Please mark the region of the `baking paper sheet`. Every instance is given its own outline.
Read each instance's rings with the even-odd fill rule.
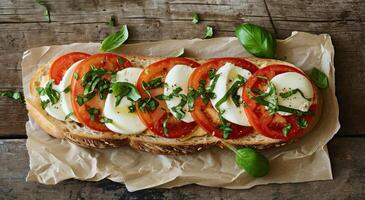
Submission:
[[[271,169],[269,175],[262,178],[253,178],[248,176],[234,164],[234,154],[226,150],[215,148],[187,156],[173,156],[157,155],[133,150],[128,147],[103,150],[91,150],[80,147],[65,140],[53,138],[44,132],[31,119],[27,122],[26,127],[28,138],[26,143],[30,160],[30,169],[26,181],[37,181],[44,184],[56,184],[64,180],[72,178],[81,180],[96,181],[106,178],[116,182],[124,183],[129,191],[134,191],[154,187],[170,188],[193,183],[206,186],[240,189],[249,188],[256,185],[272,183],[289,183],[332,179],[331,167],[326,145],[329,140],[333,137],[340,127],[338,119],[338,105],[335,93],[334,67],[333,63],[334,51],[330,36],[326,34],[317,35],[301,32],[293,32],[289,38],[278,41],[278,56],[308,72],[314,67],[318,67],[328,75],[330,88],[322,91],[324,98],[323,116],[315,129],[297,142],[280,148],[266,150],[262,152],[270,159]],[[166,56],[184,47],[186,57],[207,58],[229,56],[250,56],[233,36],[206,40],[197,39],[189,40],[172,40],[123,45],[119,52],[127,54],[135,54],[155,56]],[[98,53],[99,43],[76,43],[71,45],[47,46],[30,49],[24,53],[22,65],[24,92],[26,97],[30,96],[28,85],[31,76],[39,64],[46,63],[63,54],[74,51],[81,51],[91,53]]]

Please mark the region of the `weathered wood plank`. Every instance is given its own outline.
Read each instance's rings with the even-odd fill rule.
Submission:
[[[8,163],[0,168],[0,192],[5,199],[46,199],[52,197],[56,197],[60,199],[135,199],[139,198],[148,199],[299,199],[365,199],[365,193],[364,187],[365,183],[365,166],[364,168],[365,155],[361,153],[365,151],[364,141],[365,143],[365,138],[354,137],[352,138],[336,138],[329,143],[329,150],[332,162],[334,178],[334,181],[322,181],[294,184],[273,184],[255,187],[249,190],[233,190],[203,187],[194,185],[171,189],[152,189],[131,193],[127,191],[124,185],[109,181],[91,182],[84,182],[73,180],[66,181],[54,186],[47,186],[36,183],[27,183],[24,181],[28,168],[28,158],[25,146],[25,140],[4,140],[0,141],[0,163]]]

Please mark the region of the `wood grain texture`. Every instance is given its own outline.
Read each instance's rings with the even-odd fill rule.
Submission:
[[[329,146],[333,170],[334,181],[322,181],[294,184],[273,184],[255,187],[249,190],[232,190],[191,185],[172,189],[150,189],[132,193],[128,192],[124,185],[105,180],[97,182],[85,182],[73,180],[68,180],[54,186],[47,186],[32,182],[26,183],[24,180],[28,170],[28,158],[25,146],[25,140],[4,140],[0,141],[0,163],[8,163],[0,169],[0,199],[47,199],[51,197],[58,199],[324,199],[365,199],[365,186],[365,155],[361,152],[365,152],[365,138],[354,137],[352,138],[336,138],[330,142]]]

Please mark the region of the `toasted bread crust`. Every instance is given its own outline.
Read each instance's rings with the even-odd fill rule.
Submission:
[[[40,106],[40,100],[36,88],[39,87],[41,77],[48,75],[48,66],[44,65],[39,67],[34,74],[29,86],[30,87],[31,97],[26,99],[27,108],[32,119],[47,133],[57,138],[64,138],[78,145],[88,148],[114,148],[128,145],[137,150],[158,154],[177,155],[194,153],[200,151],[210,148],[214,146],[225,148],[219,139],[215,137],[197,130],[200,133],[193,137],[174,139],[161,138],[148,132],[148,130],[144,133],[137,135],[124,135],[111,132],[104,133],[100,133],[93,131],[74,122],[64,122],[56,120],[47,114]],[[239,139],[231,140],[225,140],[225,142],[233,145],[242,147],[247,146],[260,149],[282,146],[289,142],[268,138],[257,133],[254,133]],[[142,68],[163,58],[158,57],[136,56],[124,56],[131,61],[134,66]],[[284,64],[294,66],[290,64],[282,61],[269,59],[249,58],[244,59],[254,63],[260,68],[272,64]],[[314,127],[316,123],[313,124],[305,130],[308,132]],[[319,120],[320,114],[317,113],[315,121]],[[200,63],[206,62],[206,60],[196,60]],[[319,95],[320,100],[319,108],[321,108],[321,96]]]

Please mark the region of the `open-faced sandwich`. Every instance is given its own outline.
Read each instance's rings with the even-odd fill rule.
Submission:
[[[129,145],[133,148],[144,151],[163,154],[184,154],[193,153],[214,146],[225,144],[236,146],[248,146],[258,148],[264,148],[283,145],[300,137],[309,132],[315,125],[321,115],[321,98],[319,90],[303,71],[289,63],[283,61],[270,59],[229,57],[200,60],[188,58],[166,58],[124,55],[109,53],[100,53],[92,55],[80,52],[71,52],[39,67],[30,83],[31,98],[27,98],[27,106],[30,115],[42,129],[54,137],[65,138],[84,147],[98,148],[119,147],[123,145]]]

